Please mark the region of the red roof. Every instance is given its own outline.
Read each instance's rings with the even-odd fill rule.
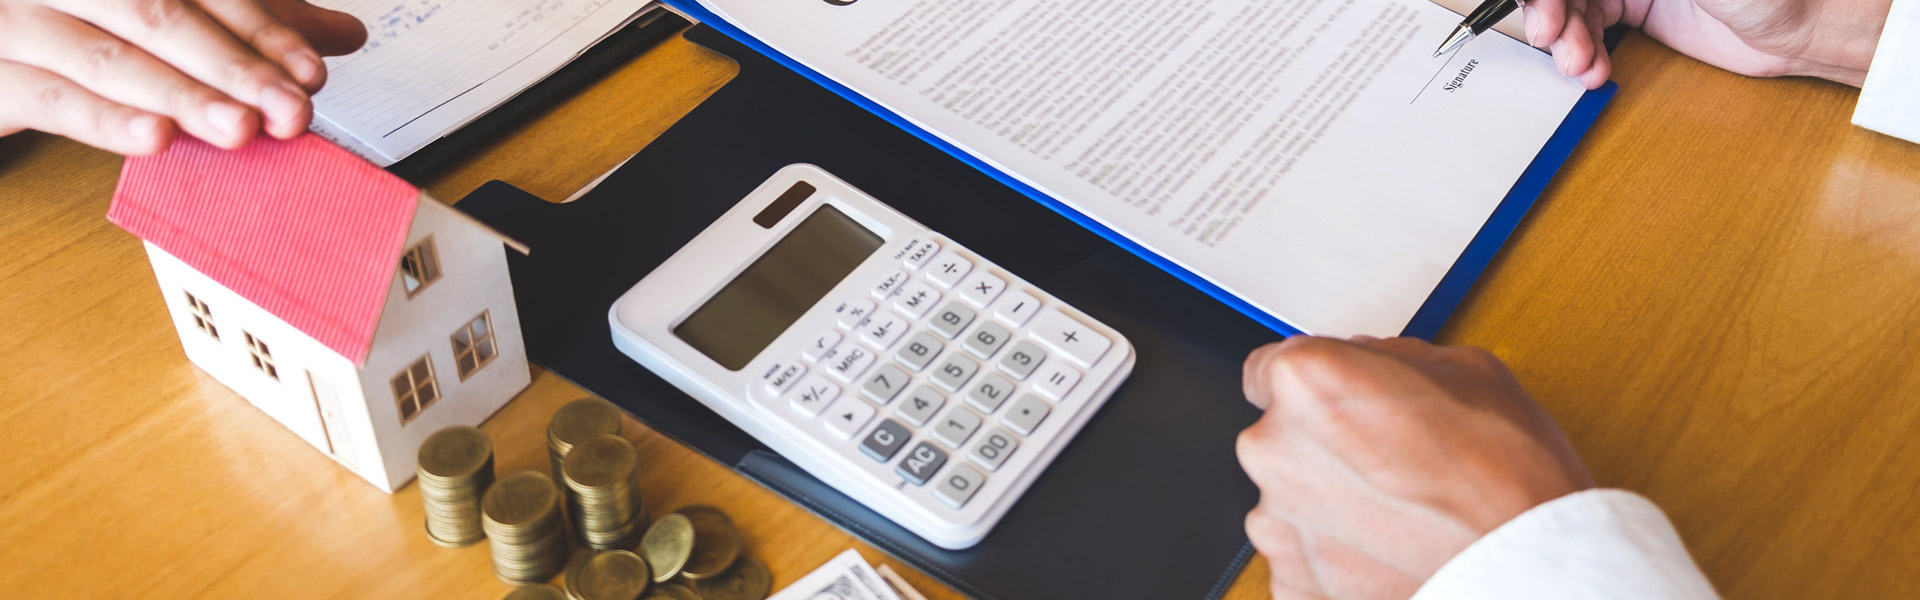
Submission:
[[[164,154],[127,159],[107,219],[170,254],[359,365],[368,354],[421,193],[410,184],[312,134],[288,141],[263,138],[240,150],[227,152],[183,134]]]

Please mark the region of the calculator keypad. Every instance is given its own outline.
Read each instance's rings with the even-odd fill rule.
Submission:
[[[1114,343],[1016,279],[965,253],[923,236],[906,239],[888,251],[898,263],[848,296],[825,303],[834,326],[820,325],[795,355],[763,372],[765,392],[783,398],[794,414],[812,423],[817,435],[851,446],[901,479],[889,486],[922,486],[936,503],[955,510],[966,508],[992,480],[1042,465],[1007,470],[1012,458],[1046,445],[1032,436],[1059,435],[1060,427],[1045,427],[1080,409],[1061,406]]]

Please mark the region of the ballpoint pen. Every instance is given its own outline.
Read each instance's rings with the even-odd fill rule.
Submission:
[[[1521,0],[1484,0],[1474,11],[1467,15],[1435,52],[1433,56],[1438,57],[1455,49],[1493,26],[1525,3]]]

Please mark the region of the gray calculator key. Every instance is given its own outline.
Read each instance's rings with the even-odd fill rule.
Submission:
[[[895,365],[890,363],[882,366],[867,378],[862,387],[862,395],[876,404],[882,406],[888,405],[900,391],[910,381],[911,377],[907,372]]]
[[[957,337],[975,318],[977,313],[971,308],[956,300],[950,301],[929,319],[929,328],[949,339]]]
[[[968,388],[967,400],[969,404],[990,415],[1002,405],[1011,395],[1016,385],[1002,376],[994,374],[989,374],[978,380]]]
[[[957,465],[939,480],[934,489],[935,494],[942,502],[955,509],[961,508],[985,482],[985,475],[973,468],[965,465]]]
[[[929,442],[922,441],[909,452],[895,469],[899,474],[916,485],[925,484],[946,462],[949,455]]]
[[[950,354],[936,366],[932,374],[933,380],[950,392],[959,392],[969,379],[978,371],[979,363],[956,352]]]
[[[985,320],[981,325],[965,338],[964,345],[969,351],[982,359],[987,359],[1005,345],[1011,335],[1007,328],[991,320]]]
[[[949,446],[957,449],[981,426],[982,418],[963,407],[957,406],[936,423],[932,431],[933,436]]]
[[[916,333],[907,340],[906,344],[896,354],[897,359],[915,371],[922,371],[944,347],[944,343],[937,338],[922,331]]]
[[[1037,345],[1028,340],[1024,339],[1014,345],[1009,353],[1000,359],[999,364],[1000,369],[1012,375],[1017,379],[1025,381],[1031,374],[1047,357],[1047,352]]]
[[[861,441],[861,447],[864,452],[876,460],[883,463],[891,459],[908,440],[910,436],[909,430],[898,422],[891,419],[885,419]]]
[[[925,384],[916,388],[908,394],[896,411],[903,418],[917,427],[926,425],[932,418],[934,414],[942,408],[946,402],[946,397]]]
[[[1009,412],[1002,416],[1002,420],[1012,429],[1022,435],[1030,435],[1039,425],[1050,412],[1050,405],[1039,397],[1031,394],[1026,394],[1021,397],[1010,406]]]
[[[975,444],[968,453],[969,457],[975,462],[985,467],[989,470],[997,470],[1019,446],[1018,436],[996,427]]]

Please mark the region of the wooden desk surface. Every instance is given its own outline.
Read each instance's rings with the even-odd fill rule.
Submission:
[[[1920,452],[1908,445],[1920,423],[1920,147],[1849,126],[1855,91],[1823,82],[1751,80],[1716,71],[1635,34],[1615,54],[1621,92],[1442,335],[1443,342],[1485,345],[1504,358],[1567,431],[1602,484],[1638,490],[1666,508],[1713,582],[1729,597],[1920,597]],[[183,359],[138,242],[102,219],[120,162],[113,156],[45,135],[0,138],[0,319],[10,343],[0,347],[0,565],[0,588],[17,597],[497,598],[510,589],[491,575],[485,544],[449,551],[426,542],[416,487],[385,496],[332,463]],[[730,77],[732,63],[675,39],[455,168],[429,186],[437,196],[454,200],[490,178],[504,179],[549,199],[560,199],[633,153]],[[694,502],[718,505],[736,516],[751,549],[783,586],[848,546],[875,562],[900,564],[769,491],[634,422],[627,433],[646,455],[644,500],[658,512]],[[500,470],[545,469],[540,429],[553,409],[585,392],[549,373],[538,373],[531,388],[483,427],[495,437]],[[1230,592],[1232,598],[1265,598],[1265,566],[1256,560]],[[913,582],[935,599],[958,596],[908,569]]]

